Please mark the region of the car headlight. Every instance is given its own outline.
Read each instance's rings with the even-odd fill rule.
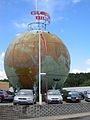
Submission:
[[[67,99],[71,99],[71,97],[67,97]]]
[[[64,99],[62,98],[57,99],[62,101]]]
[[[14,100],[18,100],[18,97],[14,97]]]
[[[47,98],[49,101],[53,99],[50,98]]]
[[[33,98],[27,98],[27,100],[33,100]]]

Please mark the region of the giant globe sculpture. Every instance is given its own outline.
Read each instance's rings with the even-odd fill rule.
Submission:
[[[59,89],[62,87],[68,75],[70,68],[70,56],[68,51],[62,40],[55,35],[47,31],[33,30],[32,31],[24,33],[16,38],[9,46],[6,52],[4,60],[4,65],[6,74],[8,78],[8,79],[14,88],[18,89],[23,88],[28,88],[32,89],[34,87],[32,86],[37,86],[38,89],[39,73],[39,33],[42,33],[42,36],[40,37],[41,47],[41,71],[42,73],[46,73],[46,76],[48,80],[48,89],[55,87]],[[45,90],[46,82],[45,78],[43,75],[41,79],[42,83],[42,89]]]

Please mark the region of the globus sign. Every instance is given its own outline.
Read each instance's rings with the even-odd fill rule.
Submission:
[[[43,11],[33,11],[32,10],[31,15],[36,15],[36,20],[44,20],[48,22],[49,24],[50,22],[50,17],[48,13]]]

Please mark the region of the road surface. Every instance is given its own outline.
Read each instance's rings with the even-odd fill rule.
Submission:
[[[85,116],[87,117],[79,117],[75,118],[63,119],[66,120],[90,120],[90,116]]]

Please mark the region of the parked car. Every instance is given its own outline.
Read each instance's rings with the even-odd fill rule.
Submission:
[[[85,97],[83,92],[79,92],[79,94],[81,98],[81,100],[84,100]]]
[[[85,96],[85,101],[90,102],[90,92],[87,92]]]
[[[14,93],[10,92],[11,91],[0,90],[0,102],[7,101],[12,102],[14,98]]]
[[[68,92],[68,95],[66,99],[66,102],[79,102],[77,103],[81,102],[81,97],[79,93],[80,92],[75,91],[72,91]]]
[[[62,104],[63,103],[63,98],[59,90],[48,90],[48,92],[47,92],[47,96],[45,96],[45,102],[48,102],[48,103],[61,103]],[[46,95],[46,94],[45,95]]]
[[[32,104],[36,103],[36,96],[33,92],[33,90],[27,89],[23,89],[18,92],[16,94],[14,98],[13,103],[14,105],[19,104]]]

